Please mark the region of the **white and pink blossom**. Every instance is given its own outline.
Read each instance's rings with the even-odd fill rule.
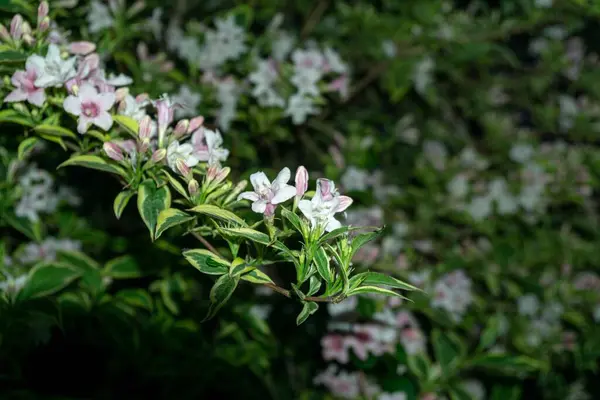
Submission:
[[[321,226],[328,232],[341,227],[341,223],[334,218],[334,214],[345,211],[351,205],[353,201],[350,197],[340,195],[336,189],[333,181],[326,179],[317,179],[317,189],[315,194],[311,200],[301,200],[298,205],[299,209],[310,222],[312,227]]]
[[[63,105],[65,110],[71,114],[79,117],[78,124],[78,132],[82,134],[86,132],[91,125],[95,125],[104,130],[109,130],[113,124],[113,120],[109,112],[115,102],[115,97],[114,93],[100,93],[92,86],[88,84],[83,84],[79,90],[77,96],[71,95],[66,98]]]
[[[38,76],[40,76],[40,69],[31,58],[26,61],[26,71],[16,71],[11,78],[11,82],[15,87],[15,89],[5,97],[4,102],[15,102],[26,101],[36,106],[41,107],[46,100],[46,96],[43,88],[36,86],[35,82]]]
[[[264,172],[260,171],[255,173],[250,176],[250,180],[254,189],[253,193],[249,191],[241,193],[238,197],[238,200],[244,199],[252,201],[252,210],[257,213],[261,213],[267,216],[272,216],[277,205],[286,201],[292,198],[296,195],[296,187],[287,184],[291,177],[290,169],[286,167],[280,171],[275,180],[271,183]]]

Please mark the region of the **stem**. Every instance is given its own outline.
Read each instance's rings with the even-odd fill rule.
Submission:
[[[325,303],[329,303],[334,301],[332,296],[320,297],[322,296],[307,296],[302,300],[308,301]],[[266,283],[264,286],[268,287],[277,292],[289,298],[293,298],[291,291],[270,283]]]
[[[321,18],[328,5],[329,1],[327,0],[321,0],[314,9],[311,13],[306,22],[301,32],[301,37],[306,38],[312,31],[318,22]]]
[[[192,232],[192,235],[196,238],[209,250],[216,255],[220,257],[222,257],[222,256],[215,247],[210,244],[205,238],[196,232]]]

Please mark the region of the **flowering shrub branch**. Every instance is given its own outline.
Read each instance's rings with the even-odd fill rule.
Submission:
[[[0,53],[0,61],[12,61],[11,91],[3,97],[5,106],[0,113],[0,122],[19,124],[26,128],[28,139],[21,143],[20,153],[41,138],[57,143],[73,153],[60,167],[75,166],[95,169],[117,176],[124,189],[116,196],[113,206],[117,219],[133,197],[137,195],[137,209],[153,241],[175,227],[186,233],[191,233],[206,244],[205,235],[218,236],[229,245],[228,256],[221,256],[208,244],[208,249],[189,249],[182,252],[185,259],[200,272],[218,277],[210,293],[211,307],[206,318],[212,318],[231,296],[240,281],[266,286],[288,297],[297,297],[304,306],[296,322],[301,323],[318,309],[317,302],[338,302],[348,297],[365,293],[404,297],[394,290],[415,290],[413,286],[381,273],[356,271],[351,260],[361,248],[380,234],[381,229],[344,226],[334,217],[351,206],[352,198],[340,195],[331,179],[317,179],[315,192],[308,193],[308,172],[299,166],[295,178],[295,186],[290,185],[291,171],[285,167],[272,182],[262,171],[249,176],[254,191],[245,191],[247,181],[235,183],[229,180],[230,168],[223,165],[229,155],[220,132],[206,127],[202,116],[175,121],[175,115],[182,106],[166,95],[154,100],[146,94],[133,96],[126,87],[132,80],[124,75],[107,75],[92,42],[72,42],[59,45],[49,41],[48,3],[42,1],[38,10],[38,27],[32,31],[19,14],[12,19],[10,34],[3,27],[4,52]],[[279,287],[260,267],[265,261],[294,264],[296,279],[289,290]],[[251,202],[251,209],[259,218],[252,218],[247,211],[247,201]],[[295,246],[295,236],[302,239],[300,247]],[[69,128],[76,125],[77,134]]]

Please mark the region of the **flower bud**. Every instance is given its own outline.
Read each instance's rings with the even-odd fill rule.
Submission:
[[[32,32],[31,26],[30,25],[27,21],[23,21],[21,27],[21,29],[22,35],[31,34]]]
[[[151,159],[153,162],[157,163],[161,161],[165,158],[167,153],[166,149],[158,149],[152,154]]]
[[[191,196],[195,196],[198,193],[199,189],[199,184],[197,180],[195,179],[191,179],[188,184],[188,191]]]
[[[190,123],[189,124],[187,133],[191,133],[195,131],[200,128],[203,124],[204,120],[204,116],[198,116],[196,117],[191,119]]]
[[[115,91],[115,100],[120,103],[119,106],[119,110],[122,111],[121,106],[125,106],[124,101],[125,97],[129,94],[129,89],[126,87],[122,87],[124,88],[120,88]]]
[[[142,103],[149,100],[150,97],[149,97],[148,93],[143,93],[136,96],[135,99],[137,103]]]
[[[187,133],[189,125],[190,125],[190,121],[186,119],[183,119],[178,122],[174,130],[174,134],[176,139],[180,138]]]
[[[86,55],[83,61],[86,65],[86,69],[87,68],[91,71],[99,68],[100,64],[100,58],[98,54],[96,53],[93,53]]]
[[[187,165],[183,159],[177,159],[175,163],[176,167],[180,174],[186,178],[186,179],[191,178],[191,170],[189,166]]]
[[[4,25],[0,24],[0,39],[1,39],[6,42],[7,42],[11,41],[11,37],[10,34]]]
[[[48,17],[49,11],[49,5],[47,1],[42,1],[38,7],[37,16],[37,18],[38,28],[40,24],[41,24],[42,20]]]
[[[138,151],[140,154],[144,154],[149,149],[150,145],[150,139],[146,138],[145,138],[139,143],[139,147]]]
[[[51,21],[49,17],[45,17],[38,25],[38,31],[42,33],[46,31],[47,31],[50,26],[50,23]]]
[[[141,139],[148,139],[151,137],[152,129],[152,120],[150,116],[146,115],[141,120],[139,124],[139,127],[138,134]]]
[[[229,167],[220,168],[220,166],[216,165],[212,165],[207,168],[206,178],[207,182],[210,182],[216,185],[222,182],[229,174],[231,170]]]
[[[128,9],[127,13],[129,17],[130,17],[134,16],[140,12],[144,9],[146,5],[144,0],[138,0]]]
[[[300,166],[297,170],[295,175],[296,193],[296,197],[301,198],[308,189],[308,172],[304,166]]]
[[[96,50],[96,46],[94,43],[86,41],[76,41],[78,42],[73,42],[69,44],[69,51],[71,54],[82,55],[87,55],[95,51]]]
[[[114,143],[109,142],[105,142],[103,145],[103,149],[107,156],[112,159],[116,161],[122,161],[124,160],[124,156],[122,151],[120,147]]]
[[[13,106],[14,109],[19,112],[25,114],[29,114],[29,111],[26,105],[22,103],[14,103]]]
[[[18,40],[21,38],[22,34],[22,29],[23,19],[21,15],[20,14],[16,14],[11,21],[10,28],[10,32],[11,36],[14,40]]]
[[[28,34],[23,34],[22,38],[23,42],[29,46],[31,46],[35,43],[35,39],[31,34],[27,33]]]

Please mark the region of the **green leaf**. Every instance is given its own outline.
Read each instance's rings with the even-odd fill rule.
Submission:
[[[488,318],[486,325],[480,336],[479,349],[484,349],[488,348],[494,344],[499,335],[500,323],[499,319],[497,315],[495,315]]]
[[[541,362],[526,356],[516,356],[501,354],[488,353],[470,360],[469,366],[473,368],[483,368],[495,370],[507,374],[517,374],[531,372],[543,368],[543,363]]]
[[[490,400],[519,400],[521,397],[522,387],[516,386],[498,385],[494,385],[492,389]]]
[[[85,254],[78,251],[71,251],[59,250],[57,256],[58,261],[62,263],[71,265],[79,269],[83,272],[91,270],[99,270],[100,266],[97,262]]]
[[[452,368],[461,362],[463,354],[463,348],[460,343],[456,338],[443,333],[436,329],[432,333],[432,342],[436,359],[446,374],[450,373]]]
[[[134,137],[138,137],[139,126],[138,122],[134,119],[123,115],[113,115],[112,117],[115,122],[127,132]]]
[[[249,228],[221,228],[220,231],[235,237],[242,237],[253,241],[259,243],[267,245],[271,242],[268,235],[259,231],[254,230]]]
[[[297,318],[296,322],[298,326],[300,325],[307,320],[309,316],[315,313],[318,309],[318,304],[315,302],[303,302],[303,307],[300,313]]]
[[[453,400],[474,400],[473,398],[464,388],[455,386],[449,389],[450,399]]]
[[[29,137],[21,142],[18,147],[18,158],[20,161],[24,161],[27,157],[28,158],[31,153],[34,149],[37,144],[41,142],[40,141],[37,137]]]
[[[191,211],[202,214],[207,215],[214,218],[222,220],[226,222],[234,223],[238,225],[244,226],[248,225],[242,219],[233,213],[227,210],[226,210],[214,205],[204,204],[195,207],[191,209]]]
[[[322,284],[322,281],[315,275],[314,275],[310,277],[309,282],[309,289],[307,293],[307,296],[312,296],[319,291],[320,288]]]
[[[230,298],[236,288],[239,281],[239,277],[232,277],[226,274],[219,277],[213,286],[210,292],[210,299],[211,303],[207,315],[203,321],[211,320],[216,314]]]
[[[11,109],[7,110],[0,111],[0,122],[4,122],[13,123],[29,127],[33,127],[34,125],[30,118],[14,110]]]
[[[160,212],[157,220],[155,237],[158,238],[161,236],[163,232],[172,227],[189,221],[195,218],[180,210],[172,208],[168,208]]]
[[[227,274],[230,267],[230,263],[207,250],[203,249],[195,249],[191,250],[183,251],[183,255],[189,263],[201,272],[212,275],[218,275]]]
[[[73,156],[58,166],[60,168],[67,166],[79,166],[98,170],[116,174],[121,176],[126,177],[127,175],[124,169],[116,165],[109,163],[100,157],[93,155],[77,155]]]
[[[27,58],[27,54],[12,50],[8,50],[10,51],[6,51],[0,52],[0,64],[15,63],[20,63],[25,62]],[[0,9],[5,9],[5,5],[4,4],[0,4]]]
[[[332,270],[330,266],[329,258],[324,248],[323,247],[319,247],[314,254],[314,261],[317,271],[322,278],[328,283],[332,283],[334,280],[334,275]]]
[[[252,23],[253,17],[253,11],[252,7],[247,4],[240,4],[234,8],[229,11],[228,14],[233,16],[237,25],[244,27],[245,29],[249,29]]]
[[[303,222],[299,216],[283,207],[281,207],[281,213],[284,218],[285,218],[292,224],[294,228],[304,236],[308,232],[307,227],[305,223]]]
[[[369,271],[357,274],[352,278],[360,277],[365,279],[361,282],[365,285],[371,286],[376,285],[388,286],[397,289],[401,289],[410,291],[415,290],[421,290],[409,284],[399,280],[391,276],[377,272]]]
[[[253,270],[257,267],[250,266],[246,263],[244,259],[238,257],[233,260],[230,267],[229,272],[230,276],[238,276]]]
[[[17,299],[21,301],[49,296],[65,288],[75,280],[81,276],[81,272],[72,266],[60,263],[48,263],[37,265],[31,270],[27,281],[25,285],[18,294]]]
[[[407,365],[411,373],[418,377],[420,381],[427,381],[429,376],[429,372],[431,368],[429,360],[422,354],[417,353],[413,355],[409,355],[407,359]]]
[[[357,231],[362,230],[376,230],[380,228],[374,227],[369,227],[359,226],[357,227],[343,226],[325,234],[319,239],[319,243],[324,243],[328,241],[332,240],[344,235],[349,232]]]
[[[64,128],[60,126],[43,124],[34,127],[34,131],[37,133],[43,134],[51,136],[62,137],[67,137],[75,139],[79,138],[75,133],[68,129]]]
[[[120,218],[124,210],[131,198],[135,193],[134,191],[130,190],[124,190],[117,195],[114,201],[113,206],[114,213],[117,219],[121,219]]]
[[[151,297],[146,290],[140,289],[125,289],[118,292],[115,297],[120,300],[131,306],[144,309],[149,311],[153,311],[153,301]]]
[[[157,187],[155,181],[148,179],[140,184],[138,191],[138,197],[137,202],[138,210],[142,219],[150,232],[151,239],[155,241],[155,233],[158,217],[161,211],[169,208],[171,204],[171,195],[167,186]]]
[[[130,256],[126,255],[113,259],[109,261],[105,264],[103,272],[105,275],[115,279],[125,279],[136,278],[142,276],[142,274],[136,261]]]
[[[361,286],[354,289],[349,290],[345,295],[349,296],[368,293],[374,293],[388,296],[392,296],[401,298],[406,300],[410,300],[398,293],[388,289],[382,288],[375,286]]]
[[[27,219],[22,217],[18,217],[10,211],[10,213],[6,213],[2,214],[2,218],[11,226],[32,240],[37,241],[41,241],[41,226],[39,222],[32,222]]]
[[[178,180],[174,177],[164,170],[162,172],[166,177],[173,189],[183,196],[184,198],[189,199],[188,193],[179,180]]]
[[[241,276],[241,279],[252,283],[259,284],[264,284],[268,283],[273,284],[273,282],[270,277],[258,269],[253,269],[253,270]]]
[[[351,248],[352,250],[351,252],[352,258],[360,248],[367,243],[375,239],[380,236],[384,229],[382,228],[376,231],[357,235],[352,239],[351,244]]]

